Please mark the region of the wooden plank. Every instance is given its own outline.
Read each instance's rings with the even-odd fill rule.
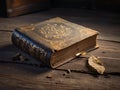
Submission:
[[[100,48],[89,53],[90,54],[101,57],[101,61],[102,61],[106,68],[106,75],[99,75],[101,76],[91,74],[88,72],[90,72],[86,66],[86,58],[81,58],[83,59],[78,58],[60,67],[55,70],[53,70],[43,67],[37,67],[29,65],[13,63],[6,63],[0,62],[0,89],[7,89],[5,90],[15,89],[22,90],[20,89],[27,90],[25,89],[37,90],[46,89],[46,90],[50,89],[54,90],[58,89],[59,90],[64,89],[64,90],[68,89],[75,90],[83,89],[84,90],[88,89],[93,90],[99,89],[114,90],[118,90],[120,89],[119,85],[120,87],[119,79],[120,81],[120,70],[119,72],[120,66],[119,67],[120,59],[120,48],[119,50],[120,43],[98,40],[98,44],[100,45]],[[18,50],[12,45],[10,37],[11,37],[11,32],[2,32],[4,31],[0,32],[0,60],[4,60],[9,61],[13,60],[11,58]],[[69,73],[67,73],[67,69],[69,69],[72,71]]]
[[[58,9],[54,8],[48,11],[35,13],[27,15],[17,17],[13,18],[0,18],[0,30],[13,30],[17,27],[24,25],[26,25],[40,22],[50,18],[58,16],[73,22],[84,26],[98,31],[100,32],[99,38],[102,39],[104,39],[111,40],[111,39],[115,41],[120,41],[120,33],[117,32],[119,32],[120,24],[119,26],[120,22],[120,17],[119,13],[118,13],[99,11],[93,10],[95,11],[85,10],[73,9],[69,8],[65,9],[57,8]]]
[[[82,72],[88,72],[90,71],[87,66],[87,59],[89,56],[93,55],[99,57],[100,59],[103,63],[105,67],[106,68],[105,73],[116,73],[120,74],[120,69],[119,71],[120,67],[120,64],[119,66],[120,60],[120,48],[119,50],[120,43],[106,41],[100,40],[98,40],[99,48],[95,50],[88,53],[88,55],[85,55],[86,58],[77,58],[70,62],[58,68],[59,69],[65,70],[69,69],[73,71]]]
[[[67,71],[69,69],[74,72],[85,73],[91,73],[95,74],[96,73],[92,72],[91,71],[87,65],[88,65],[87,62],[87,58],[82,58],[80,59],[79,57],[78,59],[74,59],[74,60],[68,63],[57,68],[57,70],[66,70]],[[105,73],[108,74],[120,75],[120,64],[119,66],[120,60],[110,59],[104,58],[102,58],[100,59],[105,67]]]
[[[89,53],[89,54],[97,56],[101,58],[101,60],[105,66],[106,68],[106,73],[109,73],[107,72],[111,73],[114,72],[112,73],[116,72],[120,73],[119,68],[120,68],[119,64],[120,60],[119,61],[120,57],[120,48],[119,50],[120,43],[106,41],[100,40],[98,40],[98,43],[100,48]],[[1,41],[0,47],[1,45],[0,50],[0,56],[1,60],[11,61],[13,55],[15,55],[15,54],[18,50],[12,45],[11,41],[10,37],[11,39],[11,32],[1,32],[0,35],[1,33],[0,43]],[[61,69],[65,69],[65,70],[69,69],[73,70],[84,71],[88,72],[89,71],[86,66],[86,64],[87,60],[85,59],[77,58],[79,59],[76,59],[71,62],[64,65],[58,68]],[[2,38],[4,39],[1,39]]]
[[[106,41],[108,40],[104,41],[106,40],[98,40],[99,49],[97,49],[89,53],[90,54],[100,57],[101,57],[105,58],[103,57],[110,58],[114,58],[119,59],[120,57],[120,48],[119,50],[120,43],[111,41]]]
[[[65,75],[63,74],[67,72],[65,71],[48,70],[44,68],[39,68],[28,66],[20,65],[2,64],[1,63],[0,68],[4,68],[4,70],[0,69],[0,89],[1,87],[4,88],[5,86],[5,89],[13,88],[17,89],[18,88],[25,90],[26,89],[32,89],[32,90],[36,89],[37,90],[42,89],[49,90],[47,89],[57,90],[55,89],[59,90],[64,89],[64,90],[68,89],[73,90],[73,89],[77,90],[81,89],[85,90],[88,89],[93,90],[100,89],[113,90],[114,87],[114,90],[118,90],[120,89],[119,84],[120,86],[119,79],[120,81],[120,77],[116,76],[114,76],[110,75],[110,76],[106,78],[105,76],[94,77],[94,76],[87,74],[80,73],[76,73],[70,72],[72,73],[68,74]],[[52,77],[51,78],[47,78],[48,74],[49,76],[51,73]]]

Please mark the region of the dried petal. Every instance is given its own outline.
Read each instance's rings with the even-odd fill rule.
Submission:
[[[90,67],[96,71],[98,72],[96,73],[103,74],[105,70],[105,68],[102,63],[97,57],[93,56],[92,56],[88,58],[88,63]]]

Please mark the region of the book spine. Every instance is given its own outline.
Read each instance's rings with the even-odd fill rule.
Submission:
[[[51,66],[50,61],[51,56],[52,52],[53,51],[43,45],[39,43],[36,42],[28,37],[24,34],[16,30],[15,30],[12,35],[12,41],[15,46],[19,48],[17,49],[22,49],[20,50],[28,54],[38,60],[39,60],[45,64],[48,64],[46,65]]]

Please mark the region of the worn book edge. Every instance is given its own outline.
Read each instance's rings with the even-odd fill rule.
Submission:
[[[53,68],[58,67],[60,65],[61,65],[66,62],[71,61],[69,60],[73,59],[73,57],[63,61],[61,63],[54,65],[52,65],[51,60],[50,60],[52,55],[56,52],[60,50],[56,50],[48,45],[44,44],[44,42],[37,43],[39,42],[33,39],[34,38],[29,38],[29,34],[27,37],[27,34],[23,34],[23,32],[20,32],[21,28],[19,28],[15,30],[13,34],[12,39],[13,43],[19,44],[20,43],[22,44],[22,42],[26,45],[28,43],[29,43],[28,46],[30,45],[29,49],[28,50],[31,55],[29,55],[35,57],[34,54],[35,54],[39,55],[42,51],[42,54],[45,54],[43,56],[39,57],[40,60],[45,63],[49,66]],[[94,32],[94,34],[88,37],[87,38],[91,37],[91,36],[96,35],[97,37],[98,33],[98,32],[85,27],[83,28],[86,29],[87,29],[93,32]],[[26,29],[29,29],[27,30],[34,29],[33,25],[32,25]],[[16,38],[16,37],[20,39],[17,41],[17,38],[15,42],[14,43],[14,38]],[[73,44],[72,45],[72,46],[79,42],[83,41],[82,40],[77,42]],[[69,22],[60,18],[59,19],[61,19],[62,21]],[[19,46],[22,47],[24,50],[24,47],[27,47],[23,45],[24,46]],[[78,25],[73,23],[73,24],[78,26]],[[45,21],[47,22],[50,20]],[[39,45],[38,44],[40,44],[40,48]],[[41,23],[37,24],[38,25]],[[41,50],[36,50],[39,49]],[[55,18],[57,19],[59,18]],[[18,33],[18,37],[17,35]],[[18,41],[19,43],[17,43]],[[64,47],[63,49],[65,49]],[[25,49],[24,51],[26,51]],[[30,41],[31,40],[33,41]],[[44,51],[45,50],[47,51]]]

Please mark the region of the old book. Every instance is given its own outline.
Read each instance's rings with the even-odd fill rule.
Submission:
[[[82,51],[83,51],[87,50],[96,46],[96,38],[98,34],[98,32],[90,29],[83,26],[79,25],[73,23],[58,17],[57,17],[39,23],[21,27],[15,29],[12,36],[12,40],[13,44],[23,51],[24,52],[25,52],[36,59],[37,60],[42,61],[40,62],[44,63],[50,67],[55,68],[71,60],[76,57],[76,54]]]

